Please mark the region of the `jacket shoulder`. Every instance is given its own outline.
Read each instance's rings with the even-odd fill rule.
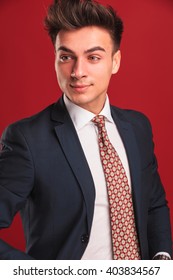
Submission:
[[[39,112],[33,115],[22,119],[8,125],[9,126],[5,129],[16,128],[23,128],[29,126],[31,127],[37,124],[45,123],[46,119],[48,122],[50,119],[51,112],[54,105],[55,104],[52,104],[50,105]]]
[[[111,106],[111,108],[112,114],[116,116],[120,119],[128,122],[132,124],[133,125],[146,125],[150,127],[151,127],[151,124],[149,118],[143,113],[139,111],[130,109],[123,109],[115,106]]]

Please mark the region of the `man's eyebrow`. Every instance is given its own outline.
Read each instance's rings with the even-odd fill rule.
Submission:
[[[96,51],[101,51],[106,52],[105,49],[99,46],[98,46],[91,48],[83,52],[86,53],[90,53]],[[75,54],[76,53],[72,50],[64,46],[60,46],[56,51],[60,51],[61,50],[66,52]]]
[[[73,53],[75,52],[70,49],[64,46],[60,46],[56,51],[60,51],[60,50],[71,53]]]
[[[101,51],[106,52],[105,49],[99,46],[98,46],[91,48],[85,51],[85,53],[88,53],[96,51]]]

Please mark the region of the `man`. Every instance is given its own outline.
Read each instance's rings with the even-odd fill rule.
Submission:
[[[0,228],[8,227],[16,213],[20,210],[23,222],[26,239],[26,254],[13,248],[1,240],[0,245],[0,259],[7,259],[170,259],[172,254],[169,212],[165,198],[165,193],[157,171],[157,164],[153,151],[152,134],[149,122],[145,116],[138,112],[120,109],[109,105],[107,91],[111,75],[117,73],[120,66],[121,54],[119,49],[123,27],[122,21],[110,7],[105,7],[93,1],[56,1],[50,7],[46,20],[46,26],[55,48],[55,68],[59,85],[63,93],[62,97],[55,103],[36,115],[11,125],[4,132],[1,141],[0,170]]]

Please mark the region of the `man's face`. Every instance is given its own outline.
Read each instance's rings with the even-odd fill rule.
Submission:
[[[109,33],[106,29],[94,26],[90,26],[88,27],[84,27],[78,30],[68,31],[61,30],[57,36],[55,46],[56,55],[55,62],[55,68],[58,81],[60,88],[73,103],[87,110],[97,114],[101,111],[104,105],[106,95],[111,75],[118,71],[120,64],[120,50],[113,54],[113,43]],[[70,74],[75,73],[75,77]]]

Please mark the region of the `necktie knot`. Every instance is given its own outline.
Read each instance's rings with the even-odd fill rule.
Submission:
[[[92,119],[92,123],[93,122],[99,127],[104,127],[105,125],[105,117],[102,115],[98,115],[96,116]]]

